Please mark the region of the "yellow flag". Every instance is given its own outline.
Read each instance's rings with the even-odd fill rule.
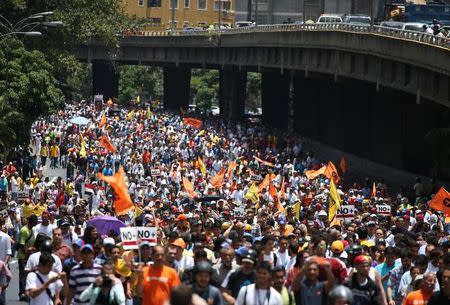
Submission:
[[[153,114],[152,115],[152,111],[151,111],[149,106],[148,106],[146,114],[146,118],[149,119],[151,118]]]
[[[330,190],[329,188],[330,193],[328,201],[329,205],[328,219],[331,222],[335,219],[337,212],[340,207],[340,204],[341,200],[336,188],[335,184],[333,179],[330,179]]]
[[[196,137],[198,137],[202,136],[205,132],[205,130],[201,130],[201,131],[197,133]]]
[[[258,188],[255,183],[253,183],[248,190],[244,197],[249,200],[256,204],[260,203],[259,202]]]
[[[200,157],[198,157],[198,162],[200,169],[201,172],[203,176],[207,173],[205,172],[207,172],[206,167],[204,163]]]
[[[299,200],[297,203],[293,205],[293,209],[295,213],[295,218],[296,216],[297,220],[300,220],[300,211],[301,205]]]
[[[134,214],[134,218],[136,218],[140,216],[144,212],[143,209],[142,209],[138,206],[136,206],[135,209]]]
[[[135,115],[135,111],[133,110],[129,112],[126,117],[127,120],[131,120],[133,119]]]
[[[86,144],[85,140],[83,136],[80,131],[80,139],[81,145],[80,143],[81,148],[80,146],[80,151],[79,153],[81,157],[86,157],[86,150],[85,146]]]

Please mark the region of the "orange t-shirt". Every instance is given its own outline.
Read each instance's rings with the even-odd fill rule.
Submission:
[[[170,295],[172,288],[180,284],[180,280],[177,273],[175,269],[167,266],[164,266],[160,268],[156,268],[153,266],[144,267],[143,274],[143,299],[142,305],[163,305],[166,300],[170,299]]]
[[[416,290],[409,293],[403,301],[402,305],[426,305],[428,302],[431,296],[431,294],[424,294],[424,292],[420,289],[418,290]]]

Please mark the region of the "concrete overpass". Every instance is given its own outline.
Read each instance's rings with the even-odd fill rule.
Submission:
[[[449,40],[420,33],[392,29],[344,24],[316,24],[312,25],[276,25],[241,28],[218,32],[214,31],[192,32],[145,32],[121,38],[120,48],[112,52],[100,44],[93,42],[74,50],[79,59],[93,63],[94,91],[117,97],[117,76],[110,72],[109,64],[111,60],[120,63],[164,66],[164,104],[167,109],[176,109],[187,106],[189,100],[190,68],[197,67],[220,70],[220,101],[221,115],[229,119],[240,119],[244,116],[246,71],[256,71],[262,73],[262,105],[264,122],[274,127],[286,128],[292,120],[294,128],[302,134],[369,159],[427,174],[427,170],[432,160],[423,137],[430,129],[446,126],[450,120],[448,116],[450,105],[450,47]],[[448,159],[448,151],[439,158]]]

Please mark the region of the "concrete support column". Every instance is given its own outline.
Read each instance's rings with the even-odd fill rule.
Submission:
[[[246,91],[247,73],[245,72],[232,71],[224,70],[220,70],[219,80],[220,84],[219,95],[219,101],[220,113],[223,118],[230,120],[240,120],[244,117],[246,96]]]
[[[290,75],[287,73],[282,74],[278,71],[276,72],[263,72],[262,75],[261,89],[262,103],[262,118],[264,123],[272,127],[286,129],[288,126],[288,109],[290,94]]]
[[[189,104],[190,92],[191,68],[179,68],[165,67],[163,72],[164,82],[164,98],[163,96],[164,104],[164,109],[175,111],[179,111],[180,107],[187,110]]]
[[[119,80],[119,73],[113,65],[112,62],[92,62],[92,75],[93,95],[103,94],[105,102],[110,98],[118,98]]]

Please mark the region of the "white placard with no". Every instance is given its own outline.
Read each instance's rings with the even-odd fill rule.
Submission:
[[[156,245],[157,241],[157,232],[156,227],[124,227],[120,229],[120,235],[122,243],[122,247],[126,250],[134,249],[138,249],[138,245],[143,241],[147,241],[152,245]]]
[[[341,205],[337,212],[337,213],[336,217],[339,219],[353,219],[356,209],[354,205]]]
[[[391,206],[387,205],[376,205],[377,213],[377,214],[386,215],[391,215]]]

